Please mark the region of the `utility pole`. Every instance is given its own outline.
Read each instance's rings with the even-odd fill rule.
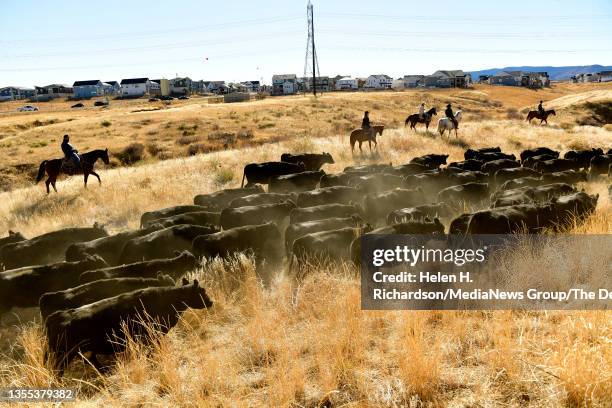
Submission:
[[[304,77],[306,79],[308,75],[312,74],[312,83],[313,95],[316,96],[316,80],[317,74],[320,76],[315,44],[314,30],[313,4],[309,1],[307,7],[307,13],[308,33],[305,62]]]

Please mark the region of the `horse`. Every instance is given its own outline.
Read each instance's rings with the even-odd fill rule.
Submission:
[[[352,152],[354,151],[355,142],[359,142],[359,148],[362,152],[362,142],[368,141],[371,152],[371,146],[372,140],[375,144],[376,149],[377,145],[376,137],[378,133],[382,136],[384,129],[384,125],[373,125],[368,133],[363,132],[363,129],[361,128],[353,130],[350,135],[350,141]]]
[[[445,130],[449,130],[449,135],[453,129],[455,129],[455,133],[457,138],[457,130],[454,125],[454,123],[447,117],[443,117],[445,118],[440,118],[438,122],[438,131],[442,137],[443,135]],[[455,120],[456,118],[457,123],[459,123],[462,115],[461,110],[458,110],[455,115]]]
[[[410,128],[416,130],[416,123],[425,123],[426,127],[426,131],[427,131],[432,118],[432,116],[436,116],[437,112],[435,106],[426,112],[422,119],[419,114],[413,114],[407,117],[405,121],[405,125],[406,127],[410,121]]]
[[[537,118],[535,119],[540,119],[540,126],[543,122],[548,125],[547,119],[549,115],[557,116],[556,115],[556,113],[554,109],[550,109],[552,110],[543,111],[545,112],[543,114],[538,111],[529,111],[526,120],[530,123],[532,119]]]
[[[40,182],[46,173],[49,176],[45,182],[48,195],[50,191],[50,184],[57,193],[56,181],[59,174],[62,173],[70,175],[77,174],[77,172],[70,172],[64,165],[64,161],[67,159],[55,159],[51,160],[45,160],[40,164],[38,174],[36,179],[36,183]],[[94,165],[98,159],[102,159],[103,162],[108,165],[109,163],[108,149],[103,150],[97,149],[80,155],[81,159],[81,170],[84,176],[84,184],[86,189],[89,175],[91,174],[95,176],[101,185],[100,177],[94,170]]]

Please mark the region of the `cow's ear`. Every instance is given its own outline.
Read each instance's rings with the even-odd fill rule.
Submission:
[[[184,286],[189,284],[189,282],[187,278],[183,277],[182,280],[182,285]]]
[[[195,288],[199,287],[199,281],[196,279],[194,279],[193,286]]]

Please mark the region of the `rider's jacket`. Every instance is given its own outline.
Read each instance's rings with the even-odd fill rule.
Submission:
[[[76,149],[67,141],[63,141],[61,145],[61,148],[63,152],[66,157],[70,156]]]
[[[370,126],[370,121],[368,116],[364,116],[363,120],[362,121],[362,128],[369,128]]]
[[[454,114],[453,113],[452,108],[448,107],[450,108],[446,108],[445,113],[446,117],[450,118],[454,118]]]

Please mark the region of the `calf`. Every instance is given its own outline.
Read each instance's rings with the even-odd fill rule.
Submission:
[[[197,236],[215,233],[220,230],[218,227],[210,225],[204,226],[182,224],[162,229],[140,237],[132,239],[126,242],[122,250],[119,260],[119,264],[126,264],[157,259],[170,258],[177,252],[185,250],[191,250],[192,246],[192,242]]]
[[[57,311],[76,308],[125,293],[140,289],[144,289],[149,287],[174,286],[175,282],[169,275],[158,274],[157,278],[123,278],[99,280],[74,287],[65,290],[45,293],[40,298],[39,303],[42,319],[44,320],[51,314]]]
[[[425,166],[430,169],[436,169],[445,164],[449,155],[433,154],[429,154],[422,156],[413,158],[409,163],[416,163]]]
[[[379,194],[367,194],[364,200],[364,205],[367,219],[374,223],[380,222],[386,220],[388,214],[393,211],[411,206],[422,205],[424,199],[422,190],[418,189],[398,189]]]
[[[141,217],[140,224],[140,228],[146,228],[146,226],[151,225],[156,221],[162,219],[181,214],[195,212],[205,211],[209,211],[211,208],[199,205],[179,205],[181,206],[176,206],[153,211],[143,213]]]
[[[220,212],[197,211],[195,212],[189,212],[155,220],[147,224],[149,224],[158,229],[166,228],[178,225],[185,224],[201,226],[212,225],[220,225]]]
[[[451,216],[451,210],[450,206],[443,202],[440,202],[436,204],[427,204],[414,207],[408,207],[390,212],[387,217],[387,225],[398,224],[406,221],[415,220],[422,220],[426,218],[435,218],[440,217],[445,218]]]
[[[283,193],[302,192],[312,190],[316,188],[325,172],[321,170],[316,171],[307,171],[299,173],[275,177],[270,180],[269,187],[269,192],[274,193]]]
[[[235,208],[247,206],[253,206],[265,204],[276,204],[284,202],[289,201],[295,202],[297,198],[297,194],[271,193],[260,193],[238,198],[231,201],[228,206],[230,208]]]
[[[49,265],[26,267],[0,272],[0,313],[7,312],[13,307],[37,307],[40,296],[47,292],[63,290],[78,285],[79,275],[85,271],[96,269],[107,266],[106,262],[101,258],[94,255],[84,260],[75,262],[61,262]]]
[[[247,187],[257,183],[262,184],[268,184],[272,178],[279,176],[304,172],[306,169],[304,163],[295,164],[283,162],[266,162],[262,163],[253,163],[247,164],[244,168],[243,177],[241,187],[243,187],[245,179],[247,180]]]
[[[125,278],[133,277],[140,278],[155,278],[158,272],[169,275],[175,280],[180,278],[186,273],[192,270],[196,267],[197,263],[196,257],[188,251],[184,251],[173,258],[167,259],[159,259],[137,262],[129,264],[93,270],[82,273],[79,277],[79,283],[87,283],[102,279]]]
[[[354,215],[363,216],[364,212],[360,206],[355,204],[327,204],[303,208],[296,208],[291,211],[290,216],[290,222],[291,224],[337,217],[350,217]]]
[[[264,193],[263,188],[258,185],[246,188],[241,188],[225,189],[208,194],[198,195],[194,197],[194,204],[206,207],[215,211],[220,211],[228,206],[231,201],[238,198],[256,194]]]
[[[453,202],[461,204],[465,202],[472,204],[476,204],[479,203],[487,198],[489,193],[489,185],[486,183],[466,183],[464,184],[448,187],[442,190],[438,194],[438,201],[453,203]]]
[[[281,161],[296,164],[303,163],[306,171],[317,171],[321,169],[322,165],[326,164],[335,164],[334,160],[330,153],[323,152],[322,154],[309,153],[301,154],[297,154],[283,153],[281,156]]]
[[[298,195],[297,202],[298,207],[309,207],[327,204],[337,203],[342,204],[347,204],[351,202],[357,202],[363,197],[363,193],[354,187],[338,186],[334,187],[329,187],[321,188],[311,191],[301,193]]]
[[[260,261],[264,259],[274,263],[282,258],[282,248],[281,235],[277,226],[273,222],[260,225],[250,225],[228,229],[214,234],[197,237],[193,242],[193,250],[196,255],[208,258],[213,258],[218,257],[225,258],[233,256],[234,253],[249,251]]]
[[[90,241],[102,237],[108,236],[107,232],[96,224],[93,228],[69,228],[47,233],[27,240],[4,245],[0,250],[0,258],[6,269],[12,269],[24,266],[33,265],[40,265],[63,261],[68,247],[74,243]]]
[[[233,208],[226,208],[221,213],[221,226],[225,229],[233,228],[248,225],[258,225],[273,222],[280,225],[296,206],[294,202],[288,201],[280,203],[274,204],[266,204]]]
[[[536,148],[523,150],[520,154],[520,158],[521,162],[523,162],[528,159],[534,157],[538,156],[545,155],[551,156],[551,158],[558,158],[560,153],[546,147],[538,147]]]
[[[212,307],[212,302],[195,279],[193,284],[184,283],[182,287],[155,287],[133,291],[73,309],[58,311],[48,316],[45,322],[49,354],[52,358],[54,369],[58,369],[61,376],[64,370],[79,353],[92,352],[90,360],[99,371],[105,370],[95,357],[99,354],[106,355],[125,350],[127,342],[127,336],[138,341],[147,341],[151,339],[148,326],[141,324],[142,318],[154,322],[156,330],[165,334],[178,323],[180,314],[188,308],[200,309]]]
[[[290,224],[285,231],[285,247],[288,254],[290,252],[295,240],[307,234],[318,232],[338,229],[346,227],[360,227],[363,222],[361,218],[356,216],[341,218],[338,217],[319,220],[309,221],[301,223]]]

